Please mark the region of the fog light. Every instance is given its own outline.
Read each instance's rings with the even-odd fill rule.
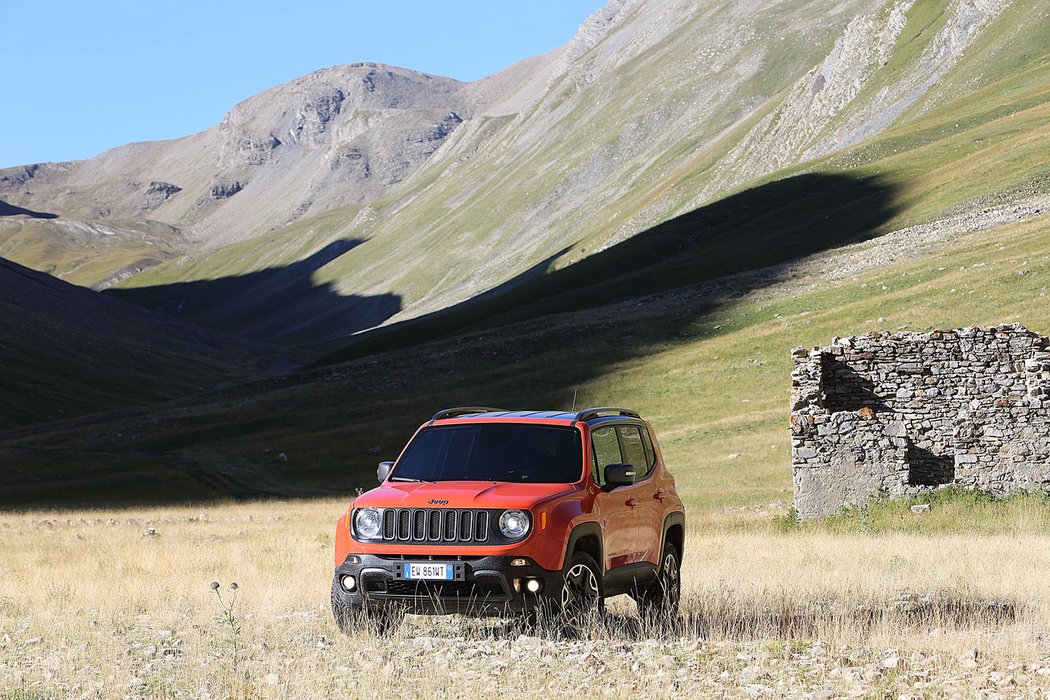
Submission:
[[[529,579],[526,584],[527,590],[531,593],[538,593],[542,586],[541,581],[537,579]]]
[[[356,580],[354,576],[350,575],[344,575],[340,581],[342,588],[347,591],[350,592],[354,591],[356,587]]]
[[[520,567],[528,565],[528,561],[523,558],[516,558],[511,560],[510,565],[514,567]]]
[[[347,558],[345,563],[354,564],[356,564],[360,563],[360,559],[361,558],[356,555],[351,555]]]

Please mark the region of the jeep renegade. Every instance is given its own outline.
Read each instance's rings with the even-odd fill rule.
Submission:
[[[666,619],[677,615],[684,539],[684,509],[651,427],[636,412],[617,408],[594,408],[572,413],[549,411],[510,411],[488,408],[457,408],[440,411],[418,429],[396,462],[379,463],[379,487],[358,496],[337,523],[332,605],[338,626],[347,632],[356,621],[371,622],[382,632],[392,628],[403,613],[538,616],[547,611],[569,627],[601,608],[606,597],[631,594],[644,618]]]

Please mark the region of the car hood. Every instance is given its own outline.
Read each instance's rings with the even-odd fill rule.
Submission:
[[[393,507],[397,508],[416,507],[480,508],[527,508],[551,496],[576,490],[572,484],[549,484],[478,481],[444,481],[435,483],[421,482],[389,482],[358,497],[352,507]]]

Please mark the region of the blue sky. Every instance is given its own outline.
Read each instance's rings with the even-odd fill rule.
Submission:
[[[233,104],[260,91],[322,67],[360,61],[376,61],[470,81],[495,72],[517,60],[545,52],[568,41],[584,18],[604,4],[604,0],[460,0],[456,2],[388,0],[384,2],[295,0],[280,2],[104,0],[94,1],[0,0],[0,65],[5,66],[0,111],[0,167],[37,162],[87,158],[123,143],[179,137],[211,127]]]

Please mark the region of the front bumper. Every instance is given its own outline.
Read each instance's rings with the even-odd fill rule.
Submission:
[[[535,609],[548,596],[557,596],[562,586],[562,572],[545,570],[530,559],[525,559],[526,566],[512,566],[511,562],[522,557],[490,556],[388,555],[350,554],[336,570],[333,585],[333,602],[345,608],[360,610],[367,606],[399,606],[411,613],[485,615],[513,614]],[[404,568],[407,563],[447,563],[452,565],[455,581],[419,581],[404,578]],[[355,578],[355,589],[349,592],[339,583],[346,574]],[[528,580],[540,581],[540,591],[528,592]]]

